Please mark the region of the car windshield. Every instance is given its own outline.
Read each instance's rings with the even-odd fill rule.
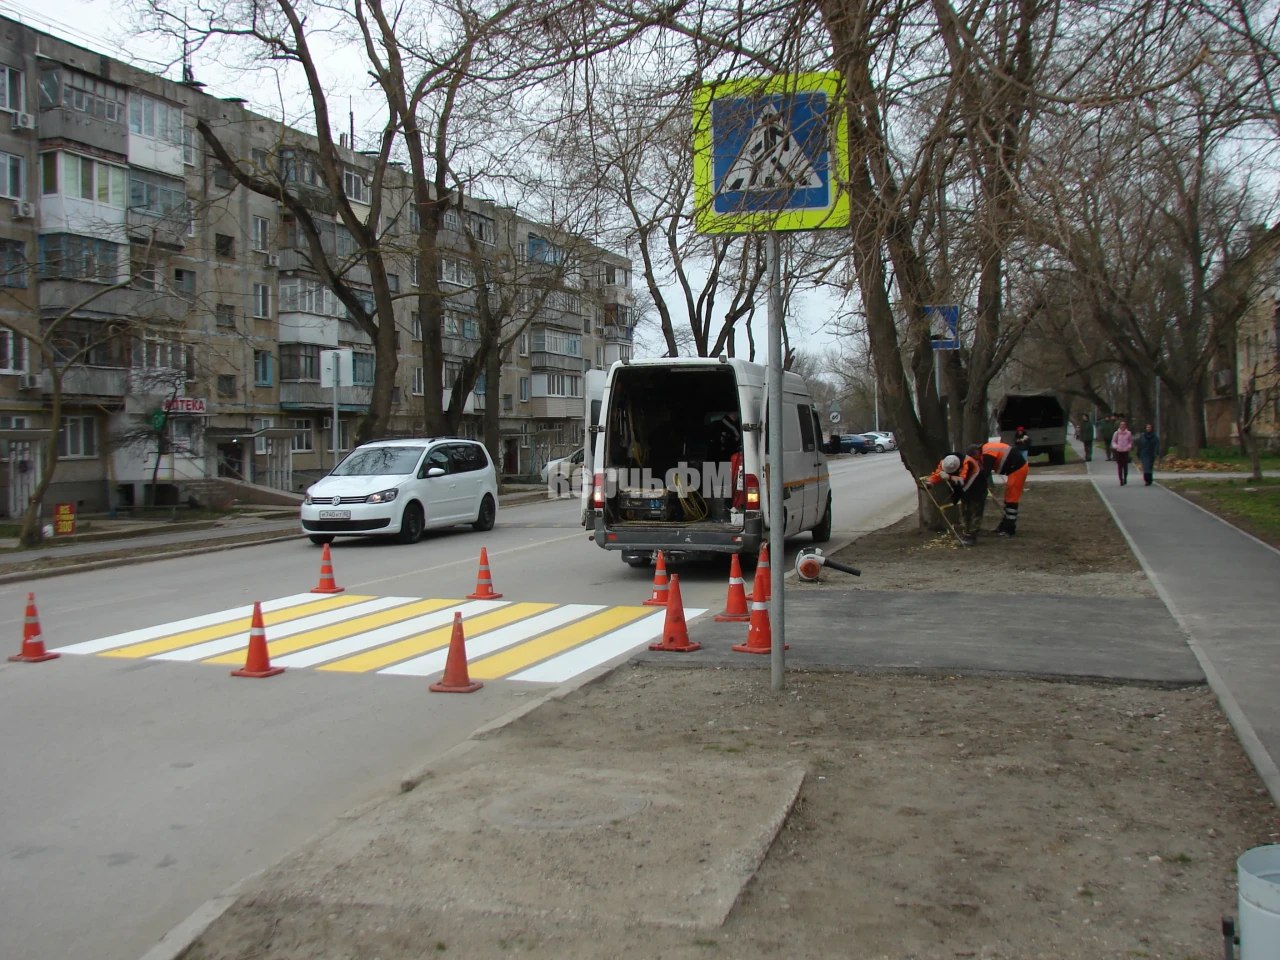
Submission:
[[[406,475],[413,472],[422,453],[425,448],[420,446],[396,446],[394,447],[378,447],[355,450],[332,471],[332,476],[353,476]]]

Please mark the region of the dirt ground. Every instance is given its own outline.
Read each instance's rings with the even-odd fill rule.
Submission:
[[[1185,960],[1222,957],[1221,917],[1236,914],[1235,857],[1255,845],[1280,842],[1280,819],[1207,686],[1180,689],[945,676],[927,678],[791,672],[780,695],[769,691],[768,671],[626,666],[490,735],[485,745],[523,755],[540,750],[568,751],[580,766],[641,772],[655,763],[733,764],[755,772],[802,765],[805,779],[781,829],[722,925],[707,929],[530,914],[399,914],[370,903],[339,911],[319,898],[248,897],[212,928],[187,958],[290,958],[529,957],[586,960],[605,957],[685,958],[1054,958],[1058,960],[1147,957]],[[1032,479],[1016,539],[985,538],[968,552],[908,521],[862,538],[840,554],[874,576],[874,590],[957,590],[1034,595],[1149,596],[1153,593],[1092,487],[1085,483],[1037,483]],[[627,863],[644,841],[622,817],[590,835],[603,863]],[[662,823],[680,845],[696,848],[708,831],[710,802],[679,811]],[[540,855],[547,883],[555,879],[572,837],[550,833]],[[636,897],[679,881],[659,867],[634,884]],[[735,784],[728,778],[713,791],[732,805]],[[422,901],[434,904],[445,892],[423,888]],[[999,517],[992,504],[985,528]]]

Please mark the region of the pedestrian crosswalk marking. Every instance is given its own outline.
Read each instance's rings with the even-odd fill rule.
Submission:
[[[443,599],[428,599],[396,606],[386,610],[370,613],[352,620],[345,620],[291,636],[272,636],[269,646],[272,659],[278,662],[286,655],[348,637],[354,629],[367,636],[384,627],[400,628],[403,635],[423,628],[423,622],[435,620],[431,615],[450,605],[451,601]],[[206,658],[203,662],[233,665],[241,663],[243,658],[239,651]]]
[[[135,658],[155,656],[159,659],[190,661],[202,659],[246,646],[250,623],[246,620],[232,621],[195,631],[185,631],[109,651],[103,654],[110,657]],[[411,598],[382,598],[345,594],[329,597],[262,616],[268,636],[284,636],[330,620],[339,609],[346,608],[342,616],[349,616],[405,602]]]
[[[487,680],[507,678],[546,683],[561,682],[624,654],[660,634],[666,611],[649,607],[404,597],[379,597],[347,594],[318,597],[310,592],[262,602],[269,653],[274,666],[305,667],[332,672],[373,672],[403,676],[429,676],[445,669],[455,613],[461,613],[470,675]],[[253,606],[244,606],[68,645],[56,652],[91,654],[105,657],[193,662],[223,666],[244,662]],[[685,608],[685,617],[691,619],[706,611]]]
[[[533,664],[600,635],[623,626],[650,613],[651,609],[643,607],[617,607],[604,610],[584,620],[570,624],[511,648],[468,663],[471,678],[484,680],[495,679],[528,667]]]
[[[408,638],[386,646],[381,646],[367,652],[320,666],[316,669],[324,671],[365,672],[388,666],[393,663],[448,646],[452,633],[452,623],[417,636]],[[464,634],[477,635],[487,630],[503,626],[548,609],[553,605],[548,603],[511,603],[502,608],[478,615],[464,622]]]
[[[60,648],[61,652],[75,654],[94,654],[131,644],[166,636],[179,632],[232,621],[244,621],[244,629],[247,634],[253,608],[252,604],[216,613],[202,615],[170,623],[144,628]],[[316,595],[312,593],[303,593],[261,603],[265,624],[267,616],[271,613],[315,601]]]
[[[587,604],[566,604],[522,621],[478,635],[472,634],[466,637],[466,650],[469,658],[479,658],[500,649],[539,635],[544,632],[605,608],[601,605]],[[378,672],[382,674],[413,676],[428,676],[443,671],[446,662],[447,648],[431,652],[382,669]]]

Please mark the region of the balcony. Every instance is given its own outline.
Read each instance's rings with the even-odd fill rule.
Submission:
[[[194,300],[161,291],[129,288],[112,288],[103,284],[84,281],[54,279],[40,281],[41,314],[47,319],[58,318],[80,304],[85,304],[73,311],[71,316],[103,319],[135,318],[140,321],[182,323],[194,313]],[[98,296],[88,303],[83,302],[97,290]]]
[[[529,401],[528,408],[529,416],[535,419],[560,419],[564,418],[581,419],[585,416],[585,398],[551,397],[534,397]]]
[[[340,322],[337,318],[302,312],[280,312],[278,318],[278,334],[277,338],[280,343],[296,343],[315,344],[325,347],[338,347]]]
[[[568,371],[579,373],[584,370],[583,358],[539,351],[531,351],[531,369],[538,370]]]
[[[316,381],[281,381],[280,386],[280,405],[282,409],[293,410],[332,410],[334,401],[333,388],[323,387]],[[368,408],[372,393],[372,385],[357,385],[353,386],[339,386],[338,391],[338,405],[340,410],[352,412],[362,412]]]
[[[128,127],[123,123],[111,122],[86,113],[63,107],[55,107],[41,111],[38,117],[38,133],[41,140],[64,140],[95,147],[124,159],[128,152]]]
[[[75,365],[63,368],[61,393],[64,398],[102,398],[123,399],[128,393],[129,369],[122,367],[89,366]],[[30,376],[32,388],[45,395],[52,394],[52,374],[48,370]]]
[[[633,339],[633,328],[628,326],[608,325],[604,325],[602,335],[605,340],[620,342],[631,343]]]

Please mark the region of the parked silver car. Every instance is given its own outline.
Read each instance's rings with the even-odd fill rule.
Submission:
[[[886,452],[897,448],[896,442],[892,433],[876,431],[861,434],[872,448],[877,452]]]

